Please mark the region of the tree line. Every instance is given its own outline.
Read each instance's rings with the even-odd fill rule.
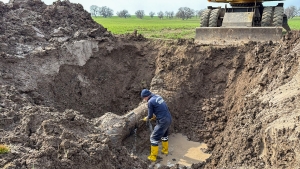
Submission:
[[[290,6],[286,8],[285,8],[284,12],[287,16],[288,19],[290,19],[296,16],[300,16],[300,7],[297,8],[297,7],[293,5],[291,6]]]
[[[194,10],[188,7],[180,7],[176,13],[172,11],[164,11],[166,12],[160,11],[156,13],[152,11],[150,13],[149,11],[149,15],[152,19],[155,15],[156,16],[160,19],[167,18],[167,19],[171,19],[175,17],[180,18],[183,20],[185,20],[189,19],[193,17],[200,17],[203,12],[205,9],[198,10]],[[107,17],[111,17],[115,14],[113,10],[106,6],[99,7],[95,5],[90,6],[90,11],[91,15],[95,17],[100,16],[107,18]],[[296,16],[300,16],[300,7],[292,6],[288,6],[290,7],[285,8],[284,13],[286,14],[288,19],[290,19]],[[121,18],[126,18],[131,17],[131,14],[127,11],[129,10],[124,9],[124,10],[118,11],[117,10],[116,15]],[[134,15],[138,18],[143,19],[143,17],[147,14],[145,14],[144,10],[137,10]]]
[[[160,19],[167,18],[167,19],[171,19],[175,17],[180,18],[183,20],[185,20],[189,19],[193,17],[199,17],[204,10],[194,10],[188,7],[180,7],[176,13],[173,12],[175,11],[164,11],[166,12],[161,11],[157,12],[157,14],[154,12],[153,11],[149,12],[149,15],[152,19],[155,15],[156,16]],[[93,5],[90,7],[90,11],[91,15],[95,17],[100,16],[107,18],[107,17],[111,17],[114,15],[114,11],[108,7],[106,6],[99,7],[95,5]],[[117,16],[122,18],[126,18],[131,17],[131,14],[127,11],[129,10],[123,9],[125,10],[117,11],[116,14]],[[135,16],[138,18],[143,19],[144,16],[146,16],[144,10],[138,10],[135,12]]]

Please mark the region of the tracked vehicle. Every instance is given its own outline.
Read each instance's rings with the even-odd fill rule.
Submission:
[[[248,42],[249,41],[278,41],[282,38],[282,33],[283,27],[286,31],[290,31],[287,21],[287,17],[284,13],[283,3],[280,3],[276,6],[263,6],[263,2],[272,1],[283,1],[281,0],[208,0],[209,2],[226,3],[225,8],[208,6],[208,8],[202,13],[200,23],[200,27],[196,27],[196,32],[195,41],[199,43],[215,43],[220,44]],[[227,7],[227,4],[230,4],[230,8]]]

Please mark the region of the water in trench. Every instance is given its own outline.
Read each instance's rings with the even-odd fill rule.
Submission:
[[[188,140],[188,138],[182,134],[180,133],[174,133],[169,136],[169,154],[165,155],[160,152],[162,148],[160,143],[159,146],[159,152],[158,157],[156,162],[149,165],[150,168],[158,168],[162,166],[166,166],[170,167],[177,166],[180,168],[185,166],[189,168],[193,163],[195,164],[204,161],[211,156],[209,155],[211,154],[205,153],[205,148],[206,150],[207,146],[205,143],[196,142]],[[136,154],[138,157],[144,159],[142,160],[147,160],[147,156],[149,155],[150,151],[150,141],[149,144],[145,144],[146,148],[140,153]]]

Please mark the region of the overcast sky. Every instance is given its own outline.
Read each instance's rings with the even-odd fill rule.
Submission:
[[[207,0],[96,0],[70,0],[70,2],[75,3],[79,3],[83,5],[84,9],[90,12],[90,6],[92,5],[96,5],[100,7],[105,6],[106,6],[110,8],[114,11],[114,15],[115,13],[124,9],[128,10],[131,15],[135,15],[133,14],[138,10],[144,10],[145,14],[148,15],[150,11],[152,11],[156,13],[160,11],[172,11],[177,12],[178,8],[183,7],[188,7],[195,10],[198,10],[207,8],[207,6],[224,6],[224,4],[216,3],[208,3]],[[286,3],[285,4],[285,8],[292,5],[300,7],[300,0],[287,0],[282,2]],[[274,5],[272,6],[277,5],[278,2],[268,2],[264,3],[265,6]],[[57,0],[42,0],[46,3],[45,4],[49,5],[53,3],[53,2]],[[4,2],[8,4],[9,0],[0,0]]]

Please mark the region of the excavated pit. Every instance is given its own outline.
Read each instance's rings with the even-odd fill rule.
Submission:
[[[10,153],[0,155],[0,167],[8,169],[19,168],[137,168],[148,168],[152,165],[145,159],[149,151],[149,132],[145,124],[139,119],[147,114],[145,105],[140,97],[140,91],[145,87],[165,98],[174,120],[169,131],[173,134],[181,133],[190,141],[207,144],[207,148],[203,149],[204,153],[212,154],[207,160],[192,164],[189,168],[300,168],[299,152],[300,124],[299,100],[300,92],[299,54],[300,50],[300,31],[294,31],[285,35],[280,43],[259,43],[253,42],[232,46],[197,45],[191,40],[176,40],[172,41],[150,40],[135,34],[113,36],[93,20],[80,4],[73,4],[67,1],[58,1],[48,6],[39,0],[33,1],[14,0],[7,4],[0,2],[0,110],[0,143],[8,145],[11,149]],[[160,164],[160,168],[176,168],[176,165],[171,167]]]

